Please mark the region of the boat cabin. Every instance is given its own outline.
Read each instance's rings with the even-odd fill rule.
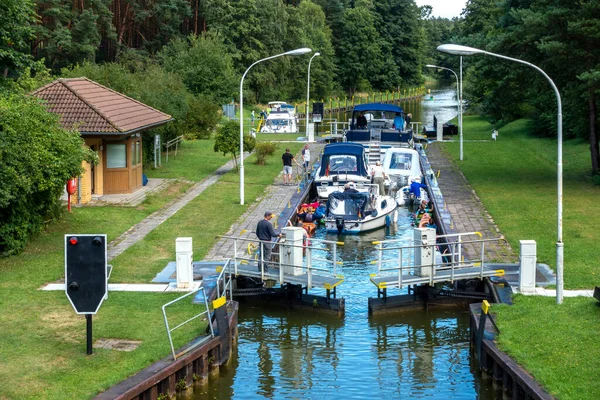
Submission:
[[[326,199],[331,192],[343,190],[346,183],[355,183],[359,188],[363,188],[365,184],[370,184],[370,170],[366,150],[362,144],[356,143],[331,143],[325,146],[319,167],[316,171],[313,183],[316,187],[319,198]],[[364,189],[368,192],[368,187]]]
[[[417,151],[409,148],[403,148],[393,147],[386,150],[383,159],[382,165],[386,175],[400,187],[407,186],[410,182],[410,178],[422,177],[419,155]]]
[[[406,115],[402,108],[396,105],[379,103],[364,104],[356,105],[353,110],[348,129],[345,133],[346,140],[350,142],[368,142],[370,141],[412,143],[413,137],[412,130],[406,122]]]

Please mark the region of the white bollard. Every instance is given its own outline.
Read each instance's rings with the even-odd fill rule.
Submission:
[[[519,286],[519,291],[523,293],[530,293],[535,292],[536,280],[536,240],[520,240],[520,254],[519,259],[520,263]]]
[[[176,239],[176,272],[177,288],[190,288],[193,283],[193,269],[192,260],[193,256],[192,237],[182,237]]]
[[[302,249],[304,233],[304,229],[300,227],[287,227],[280,230],[285,236],[285,242],[280,247],[280,255],[284,270],[284,274],[296,276],[304,274],[303,263],[303,253]]]
[[[414,242],[416,246],[425,245],[424,247],[416,247],[414,253],[414,259],[415,265],[421,265],[421,267],[415,267],[415,275],[423,277],[430,277],[433,271],[431,266],[433,262],[436,239],[436,230],[431,228],[414,228]]]

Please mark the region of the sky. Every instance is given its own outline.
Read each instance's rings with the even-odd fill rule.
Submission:
[[[454,17],[459,17],[466,3],[466,0],[415,0],[418,6],[428,5],[432,6],[433,10],[432,15],[435,17],[449,18],[450,19]]]

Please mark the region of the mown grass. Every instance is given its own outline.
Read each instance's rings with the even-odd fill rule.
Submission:
[[[517,252],[520,239],[532,239],[537,241],[538,260],[555,268],[557,231],[557,144],[555,139],[539,138],[527,135],[532,123],[527,120],[516,121],[499,129],[500,135],[497,141],[478,141],[491,138],[492,126],[477,116],[464,117],[464,161],[458,161],[458,141],[444,143],[444,148],[452,157],[477,193],[484,205]],[[562,399],[577,399],[600,398],[600,387],[597,376],[600,365],[600,355],[596,335],[600,327],[600,308],[595,300],[587,298],[564,298],[563,304],[557,306],[555,298],[517,296],[513,306],[494,305],[492,311],[496,316],[501,332],[498,337],[499,346],[525,368],[556,397]],[[600,277],[596,267],[598,234],[595,228],[600,221],[599,187],[592,185],[590,174],[590,158],[588,145],[577,140],[564,141],[563,152],[564,180],[563,216],[563,238],[565,245],[564,280],[566,289],[591,289],[600,283]]]
[[[193,237],[194,259],[198,260],[204,257],[216,241],[216,236],[225,234],[246,210],[248,206],[262,197],[265,189],[282,170],[281,155],[288,146],[293,154],[299,153],[303,143],[278,144],[278,150],[271,156],[267,158],[265,165],[258,166],[254,155],[249,156],[245,162],[245,206],[239,205],[239,172],[235,169],[222,176],[217,183],[211,186],[177,213],[150,233],[145,239],[135,245],[113,260],[115,268],[114,277],[115,281],[126,281],[144,282],[151,279],[166,266],[168,262],[174,260],[175,252],[175,238],[180,237]],[[179,177],[186,180],[186,174]],[[232,232],[234,236],[240,232]]]
[[[86,318],[76,315],[63,291],[40,291],[41,287],[64,277],[64,233],[106,233],[110,241],[181,193],[175,189],[153,197],[139,207],[91,207],[77,208],[33,239],[21,255],[0,259],[0,343],[0,398],[29,399],[74,399],[89,398],[94,394],[109,387],[154,361],[166,356],[170,352],[160,309],[161,305],[181,294],[112,292],[93,319],[94,338],[116,338],[142,341],[140,347],[132,353],[95,349],[93,356],[86,356]],[[177,346],[181,346],[201,330],[197,325],[194,332],[182,332],[182,336],[176,336]],[[184,317],[188,311],[176,310],[174,317]]]
[[[600,351],[597,344],[597,336],[600,329],[600,307],[595,299],[585,298],[565,298],[564,304],[557,305],[554,298],[522,296],[518,295],[513,306],[494,305],[492,311],[496,314],[501,333],[498,337],[498,345],[535,377],[537,381],[550,391],[558,399],[596,399],[600,397],[600,382],[597,378],[600,367]]]
[[[41,287],[64,277],[64,233],[106,233],[111,241],[150,214],[179,196],[190,185],[180,181],[169,189],[151,197],[138,207],[89,207],[77,208],[32,240],[22,254],[0,260],[0,342],[0,398],[31,399],[76,399],[89,398],[171,353],[161,311],[162,305],[182,294],[178,293],[134,293],[112,292],[93,318],[94,338],[115,338],[142,341],[141,345],[131,353],[96,348],[92,356],[85,356],[85,317],[75,314],[63,291],[56,292],[40,291]],[[226,174],[214,185],[143,239],[111,262],[114,268],[110,283],[148,282],[175,257],[174,246],[176,237],[191,236],[194,240],[194,260],[201,259],[215,242],[216,235],[224,234],[249,205],[264,194],[264,190],[281,171],[281,154],[285,150],[279,149],[263,166],[257,166],[253,155],[247,159],[245,177],[245,206],[239,205],[239,173],[234,170]],[[200,172],[213,154],[211,141],[199,141],[183,144],[185,157],[175,157],[159,171],[165,176],[186,180],[198,180],[210,172]],[[178,347],[203,332],[206,325],[201,323],[174,332],[175,346]],[[189,318],[191,312],[199,312],[204,308],[188,304],[170,311],[172,326]],[[295,153],[300,150],[302,143],[287,144]],[[222,164],[214,162],[215,169]]]
[[[556,262],[557,220],[557,147],[555,139],[539,138],[527,135],[530,128],[530,120],[520,120],[504,126],[497,141],[467,141],[474,136],[478,138],[491,132],[492,127],[480,118],[471,116],[464,119],[464,161],[458,161],[458,142],[445,143],[444,147],[454,159],[514,249],[519,250],[519,240],[529,239],[536,240],[538,262],[546,263],[554,269]],[[564,186],[563,191],[563,240],[565,244],[564,280],[566,289],[589,289],[600,282],[600,273],[594,268],[597,260],[596,247],[598,235],[593,227],[600,225],[600,187],[592,185],[590,174],[590,158],[588,145],[577,140],[564,141],[563,152]]]

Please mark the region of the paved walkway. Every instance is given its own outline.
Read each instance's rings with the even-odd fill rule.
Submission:
[[[289,203],[293,195],[298,190],[298,186],[284,186],[282,172],[276,179],[276,183],[266,188],[264,195],[245,212],[236,223],[233,224],[224,236],[230,236],[246,238],[257,239],[253,232],[259,221],[264,218],[264,211],[272,211],[277,216],[281,215],[285,210],[295,206]],[[223,259],[233,257],[234,253],[234,244],[232,239],[221,238],[206,255],[204,261],[214,261]],[[319,159],[325,145],[317,143],[310,143],[309,146],[311,157],[311,166]],[[282,224],[286,221],[277,218],[278,222]],[[300,156],[296,158],[301,165]],[[293,176],[295,178],[296,168]],[[282,228],[278,226],[275,228]]]
[[[149,233],[159,225],[165,221],[199,195],[206,189],[216,182],[224,174],[234,168],[233,160],[218,169],[211,175],[202,181],[192,186],[183,196],[147,217],[139,223],[131,228],[119,237],[108,244],[108,260],[110,261],[141,240]]]
[[[502,238],[502,234],[458,167],[443,153],[440,143],[433,142],[425,149],[432,168],[435,172],[440,171],[438,182],[440,190],[443,194],[446,206],[451,215],[453,224],[452,228],[458,232],[481,232],[483,239]],[[486,260],[496,262],[518,262],[518,257],[506,241],[486,243]],[[465,246],[467,255],[470,259],[479,259],[480,245]]]
[[[209,177],[191,187],[182,197],[152,214],[128,230],[118,238],[110,242],[108,246],[108,260],[110,261],[141,240],[154,229],[169,218],[195,198],[211,185],[217,182],[220,177],[235,167],[232,160],[218,169]],[[249,237],[259,220],[263,218],[265,209],[271,211],[278,215],[289,205],[289,200],[298,187],[294,186],[284,186],[280,184],[275,184],[268,187],[262,199],[252,205],[230,229],[226,235],[239,236],[242,231],[247,231],[241,234]],[[210,251],[205,260],[212,260],[228,258],[233,255],[233,244],[231,240],[221,239]],[[315,143],[309,145],[311,152],[311,165],[319,156],[324,145]],[[276,182],[282,182],[282,175],[280,174]]]

